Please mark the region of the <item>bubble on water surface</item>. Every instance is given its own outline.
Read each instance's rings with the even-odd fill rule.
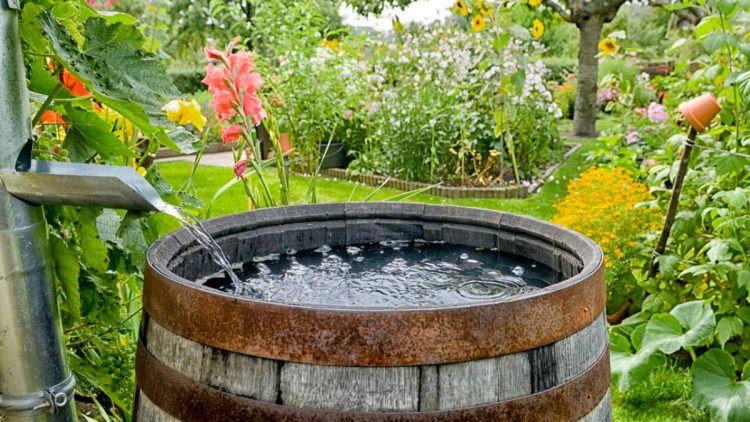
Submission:
[[[289,248],[285,250],[286,255],[292,256],[296,254],[297,252],[297,250],[290,248]]]
[[[517,276],[523,276],[523,275],[525,272],[524,268],[520,266],[516,266],[512,269],[512,273]]]
[[[280,259],[280,254],[276,253],[266,255],[253,258],[253,262],[259,263],[264,262],[271,261],[275,261]]]
[[[362,249],[356,246],[347,246],[346,249],[347,253],[351,255],[356,255],[361,252]]]
[[[465,253],[464,253],[460,255],[460,259],[465,260],[467,260],[469,257],[469,255]]]

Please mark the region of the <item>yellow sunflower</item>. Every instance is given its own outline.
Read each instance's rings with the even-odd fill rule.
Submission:
[[[471,26],[473,30],[477,32],[481,32],[484,28],[486,23],[485,22],[484,18],[479,14],[478,14],[472,19],[471,24]]]
[[[453,6],[453,12],[456,13],[460,14],[462,16],[467,16],[468,12],[468,8],[466,4],[463,0],[456,0],[456,1]]]
[[[615,40],[611,38],[604,38],[599,42],[598,47],[601,52],[606,56],[607,55],[615,54],[619,50],[619,46]]]
[[[545,28],[543,22],[538,19],[534,19],[532,25],[532,36],[536,39],[538,39],[542,37],[544,33]]]
[[[480,8],[480,13],[483,17],[487,18],[491,18],[494,14],[494,10],[493,6],[489,6],[488,8]]]
[[[532,7],[536,8],[537,7],[541,4],[542,0],[528,0],[528,4]]]

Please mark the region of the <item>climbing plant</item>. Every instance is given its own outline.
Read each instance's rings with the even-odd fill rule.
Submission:
[[[200,205],[187,195],[173,192],[153,168],[146,171],[155,153],[162,145],[183,152],[194,152],[201,143],[186,127],[178,127],[168,120],[162,108],[167,101],[180,95],[157,57],[149,52],[136,18],[126,14],[96,11],[86,0],[30,0],[22,3],[20,30],[29,92],[33,107],[34,157],[38,159],[124,165],[139,169],[172,203]],[[45,208],[50,231],[50,240],[69,360],[79,383],[79,399],[95,401],[108,410],[129,420],[134,380],[134,350],[137,343],[142,275],[147,247],[157,237],[174,228],[174,223],[161,216],[147,217],[125,212],[92,208],[49,206]]]

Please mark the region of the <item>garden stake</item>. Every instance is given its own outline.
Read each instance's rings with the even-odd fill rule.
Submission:
[[[658,271],[657,260],[664,252],[675,217],[684,180],[688,167],[691,154],[694,146],[697,133],[704,131],[710,122],[722,108],[712,94],[705,94],[678,106],[680,111],[691,126],[684,148],[670,198],[665,223],[652,256],[648,275],[648,279],[655,277]]]
[[[684,148],[670,198],[665,223],[652,256],[648,277],[650,279],[656,276],[658,270],[657,263],[658,257],[664,252],[674,220],[683,184],[684,178],[688,168],[690,158],[697,133],[696,129],[691,127],[686,141],[685,142]]]

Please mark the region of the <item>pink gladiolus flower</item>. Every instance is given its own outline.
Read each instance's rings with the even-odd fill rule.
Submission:
[[[661,105],[657,103],[653,102],[649,105],[647,113],[649,120],[653,123],[660,123],[666,121],[668,118],[665,108]]]
[[[655,160],[651,159],[646,159],[642,161],[641,166],[641,167],[645,168],[653,166],[657,164],[657,163]]]
[[[634,109],[635,113],[639,114],[642,118],[648,117],[647,116],[647,112],[646,108],[640,107]]]
[[[222,127],[222,133],[221,135],[223,144],[231,143],[237,141],[240,137],[242,133],[242,129],[240,125],[233,125]]]
[[[350,120],[353,118],[354,114],[355,113],[351,110],[346,110],[343,115],[344,119],[349,120]]]
[[[256,66],[252,54],[244,51],[232,53],[233,44],[227,53],[209,48],[204,49],[208,60],[221,60],[224,66],[219,68],[212,63],[207,64],[206,77],[201,81],[208,86],[208,90],[213,96],[211,106],[217,110],[219,120],[224,121],[228,120],[238,112],[249,118],[257,127],[267,115],[257,94],[263,83],[262,77],[254,70]]]
[[[217,60],[224,61],[225,57],[223,52],[215,48],[205,47],[204,51],[206,55],[209,60]]]
[[[245,159],[243,159],[239,161],[234,165],[234,170],[235,174],[238,179],[242,178],[245,170],[249,162]]]

